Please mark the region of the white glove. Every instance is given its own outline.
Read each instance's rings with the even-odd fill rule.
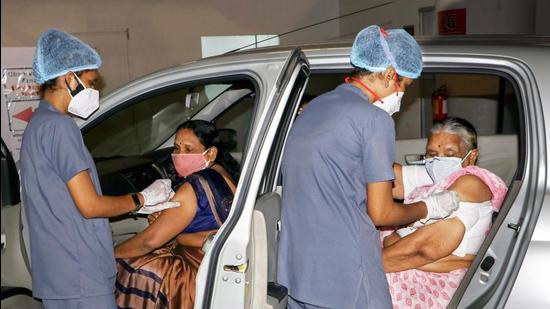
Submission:
[[[151,206],[144,206],[139,210],[135,213],[140,214],[150,214],[161,211],[166,209],[179,207],[181,203],[177,202],[164,202]]]
[[[432,219],[442,219],[447,217],[454,211],[458,209],[460,200],[457,192],[453,191],[444,191],[439,193],[430,195],[430,196],[422,200],[426,205],[427,209],[427,216],[419,221],[424,224],[429,220]]]
[[[170,199],[173,194],[173,191],[171,187],[171,179],[157,179],[150,185],[142,191],[140,192],[144,199],[144,206],[142,209],[148,206],[152,206],[161,203],[166,202]]]

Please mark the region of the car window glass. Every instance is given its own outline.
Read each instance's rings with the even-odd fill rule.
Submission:
[[[519,134],[519,121],[518,104],[513,86],[507,78],[489,74],[423,73],[421,77],[408,88],[403,99],[400,112],[394,116],[396,127],[396,139],[402,139],[421,138],[429,136],[429,130],[434,122],[446,116],[459,117],[468,120],[476,129],[479,136],[503,134]]]
[[[516,169],[521,168],[520,151],[520,138],[521,128],[518,96],[513,85],[509,79],[495,74],[463,73],[446,73],[442,68],[440,72],[425,72],[412,85],[408,87],[402,100],[400,111],[393,115],[396,131],[396,152],[395,161],[404,165],[406,156],[411,157],[425,154],[426,139],[434,122],[445,117],[458,117],[466,119],[475,127],[478,135],[478,146],[479,150],[478,165],[491,171],[501,177],[509,185],[516,175]],[[304,98],[313,98],[333,89],[343,82],[348,73],[344,72],[325,74],[319,73],[312,76],[305,91]],[[445,101],[442,107],[438,105],[440,98]],[[303,112],[308,112],[306,107]]]
[[[427,137],[431,126],[437,117],[434,113],[434,103],[432,97],[436,91],[446,89],[446,104],[447,116],[459,117],[464,118],[473,124],[479,135],[510,134],[518,134],[520,129],[517,98],[513,86],[509,80],[503,77],[489,74],[428,73],[423,73],[420,78],[407,88],[403,98],[400,111],[393,116],[396,127],[396,140]],[[304,96],[312,98],[333,89],[344,81],[348,73],[312,74]]]
[[[84,135],[84,140],[93,157],[99,159],[142,155],[155,149],[171,136],[177,126],[186,120],[190,119],[210,102],[232,87],[232,83],[213,83],[191,87],[181,87],[147,97],[109,116],[98,125],[86,131]]]
[[[244,97],[227,109],[214,120],[216,127],[223,132],[236,132],[234,133],[228,133],[229,136],[221,135],[223,140],[225,136],[227,141],[233,139],[232,145],[228,146],[229,150],[234,158],[240,161],[243,153],[250,124],[250,120],[252,115],[253,105],[255,95],[252,93]]]

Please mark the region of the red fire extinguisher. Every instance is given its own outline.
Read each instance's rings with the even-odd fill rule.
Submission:
[[[432,96],[433,116],[433,120],[435,121],[439,121],[444,120],[447,116],[447,90],[446,85],[443,85],[435,91],[433,92]]]

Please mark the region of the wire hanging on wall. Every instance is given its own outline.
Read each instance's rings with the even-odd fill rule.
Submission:
[[[325,20],[301,27],[267,38],[238,48],[224,53],[225,54],[230,54],[239,51],[248,47],[255,46],[256,49],[260,43],[280,37],[293,33],[310,28],[329,22],[340,19],[357,14],[370,10],[379,8],[393,3],[390,1],[363,9],[349,13]]]

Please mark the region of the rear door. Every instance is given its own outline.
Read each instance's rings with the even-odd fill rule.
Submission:
[[[517,119],[517,130],[512,133],[501,132],[497,135],[481,138],[483,156],[479,160],[479,164],[494,170],[510,185],[505,203],[483,245],[450,303],[450,308],[504,307],[513,287],[519,296],[519,291],[529,290],[530,297],[523,297],[521,303],[537,307],[548,294],[544,292],[544,274],[548,273],[548,263],[539,263],[548,256],[547,235],[533,230],[547,231],[545,213],[540,210],[546,206],[544,198],[547,193],[548,162],[545,130],[544,111],[546,90],[542,86],[547,78],[548,67],[542,59],[547,58],[547,49],[536,47],[519,49],[503,46],[476,45],[472,46],[433,46],[423,46],[425,69],[422,76],[435,74],[478,76],[490,76],[497,81],[506,81],[511,87],[506,87],[510,92],[497,93],[498,98],[503,96],[506,103],[511,92],[515,95],[512,101],[518,106],[513,112],[496,115],[476,110],[481,122],[491,120],[502,121],[506,125],[511,125],[510,119]],[[306,94],[318,95],[341,83],[345,74],[351,70],[349,63],[349,49],[313,50],[307,53],[311,66],[312,74]],[[396,120],[396,127],[410,139],[410,123],[426,123],[427,131],[431,125],[431,114],[412,109],[412,102],[407,102]],[[412,91],[408,93],[409,100],[416,95],[420,99],[418,105],[427,105],[422,110],[431,111],[431,94],[434,89],[426,91],[428,80],[421,80],[418,84],[419,92],[428,94],[419,96]],[[424,153],[425,140],[421,145],[404,145],[401,154]],[[472,92],[457,102],[458,112],[466,111],[463,107],[472,102],[472,97],[481,96]],[[406,113],[414,115],[409,123],[400,118]],[[476,89],[478,78],[465,81]],[[519,303],[513,292],[511,307]],[[519,276],[514,287],[514,282],[520,271],[530,275]],[[530,287],[529,281],[537,283]],[[537,61],[529,62],[527,57]],[[512,56],[492,56],[508,54]],[[527,261],[536,263],[526,265]],[[517,52],[523,49],[523,55]]]
[[[195,308],[267,308],[267,247],[265,223],[255,210],[257,198],[264,191],[266,163],[274,153],[282,153],[281,131],[286,134],[286,130],[280,131],[280,126],[288,128],[290,121],[289,115],[293,115],[296,110],[309,76],[309,65],[305,56],[300,50],[294,50],[286,62],[276,81],[272,86],[265,104],[261,110],[256,110],[248,150],[244,155],[241,176],[235,197],[231,215],[215,237],[210,250],[206,253],[197,276],[197,296]]]

